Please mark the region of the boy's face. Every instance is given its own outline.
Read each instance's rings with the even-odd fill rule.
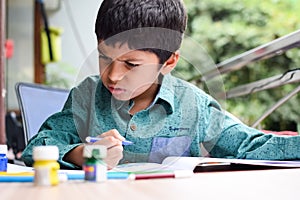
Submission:
[[[124,101],[137,98],[138,97],[145,98],[149,98],[153,99],[157,91],[158,85],[153,83],[157,83],[159,74],[161,73],[161,64],[159,64],[159,59],[154,53],[146,51],[136,50],[132,50],[128,48],[127,44],[121,45],[117,43],[117,44],[113,46],[108,46],[103,42],[98,45],[99,57],[100,73],[102,81],[104,85],[112,94],[115,98]]]

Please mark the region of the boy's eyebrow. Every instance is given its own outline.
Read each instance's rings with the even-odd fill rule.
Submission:
[[[106,56],[102,51],[98,48],[98,53],[103,55]]]
[[[141,61],[139,62],[143,61],[143,59],[135,58],[129,58],[131,57],[124,59],[116,59],[123,62],[125,62],[136,61],[134,62]]]
[[[142,62],[145,61],[141,58],[131,57],[130,56],[127,58],[122,58],[122,55],[121,58],[117,58],[115,59],[123,62]],[[102,52],[100,48],[98,47],[97,49],[99,54],[103,55],[105,57],[110,58],[110,57],[106,55],[106,54]]]
[[[128,61],[126,62],[135,61],[143,61],[143,59],[135,58],[134,58],[128,57],[130,58],[122,59],[116,59],[123,62]],[[102,52],[100,48],[98,48],[98,53],[104,56],[109,58],[106,54]]]

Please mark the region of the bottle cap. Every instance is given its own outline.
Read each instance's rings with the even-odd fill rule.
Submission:
[[[58,160],[59,156],[59,151],[57,146],[37,146],[33,148],[33,159],[36,160]]]
[[[92,158],[92,157],[96,159],[102,159],[106,157],[107,155],[107,148],[105,146],[101,145],[85,145],[84,148],[83,153],[83,157],[86,158]]]
[[[7,149],[7,145],[0,145],[0,154],[5,154],[6,155],[8,150]]]

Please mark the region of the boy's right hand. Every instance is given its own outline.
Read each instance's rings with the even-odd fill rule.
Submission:
[[[99,145],[103,145],[107,147],[107,157],[103,160],[106,162],[108,169],[111,169],[115,167],[123,157],[123,152],[122,141],[126,139],[122,136],[120,134],[116,129],[112,129],[99,135],[98,137],[102,138],[101,140],[94,143],[92,144]]]

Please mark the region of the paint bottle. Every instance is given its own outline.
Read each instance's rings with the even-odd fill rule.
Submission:
[[[57,185],[59,182],[58,169],[59,171],[59,165],[57,161],[59,156],[59,151],[57,147],[58,146],[35,146],[33,150],[33,154],[34,164],[33,166],[35,171],[34,172],[34,184],[37,186],[50,186]]]
[[[0,145],[0,172],[6,172],[7,170],[7,165],[8,161],[7,154],[7,145]]]
[[[85,161],[83,165],[83,169],[85,173],[85,179],[86,181],[99,182],[103,182],[107,180],[107,166],[103,159],[106,157],[107,151],[106,147],[102,145],[86,145],[84,146],[83,155]]]

